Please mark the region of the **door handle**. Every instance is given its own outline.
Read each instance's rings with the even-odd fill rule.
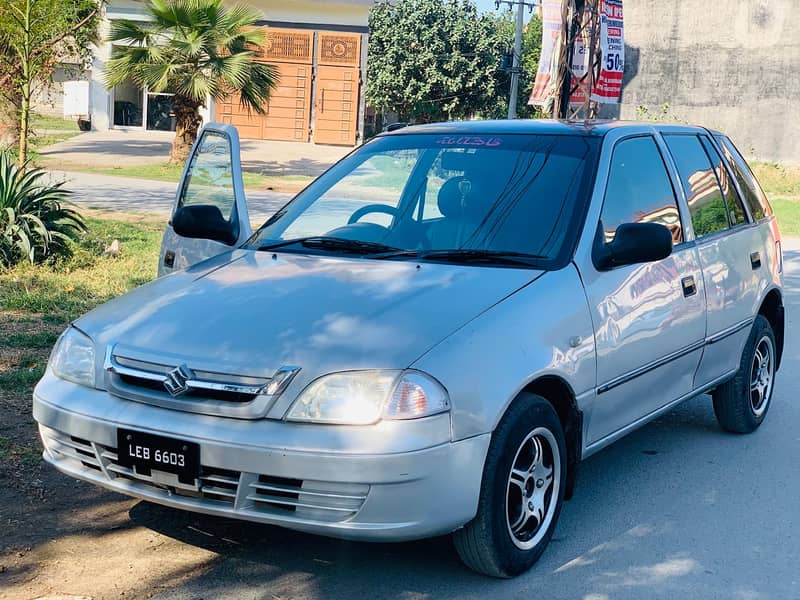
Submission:
[[[697,289],[694,277],[692,276],[688,276],[683,278],[682,278],[681,282],[683,290],[684,297],[689,297],[694,295],[697,293]]]
[[[750,259],[753,270],[755,270],[761,267],[761,263],[760,252],[754,252],[750,254]]]

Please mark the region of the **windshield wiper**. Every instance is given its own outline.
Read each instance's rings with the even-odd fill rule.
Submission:
[[[531,266],[539,259],[548,258],[540,255],[531,254],[507,251],[498,251],[474,249],[456,249],[452,250],[437,250],[422,252],[417,256],[422,260],[428,260],[452,262],[496,264],[519,265]]]
[[[258,250],[263,251],[267,251],[298,244],[306,248],[340,251],[349,253],[366,255],[370,254],[395,252],[401,249],[375,242],[371,242],[342,238],[322,236],[309,236],[311,237],[296,238],[259,246]]]

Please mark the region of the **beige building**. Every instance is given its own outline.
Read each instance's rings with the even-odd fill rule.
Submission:
[[[374,0],[242,0],[264,14],[258,24],[268,27],[269,34],[264,50],[264,60],[277,66],[280,74],[279,86],[266,107],[266,115],[249,114],[240,108],[236,97],[221,103],[208,102],[203,114],[205,119],[235,124],[243,138],[295,141],[353,146],[363,140],[365,106],[363,88],[366,72],[367,26],[369,9]],[[111,43],[103,43],[96,49],[90,72],[63,86],[63,96],[57,104],[63,107],[65,116],[89,116],[93,130],[132,129],[148,131],[170,131],[175,127],[171,95],[139,88],[131,82],[107,90],[103,82],[104,68],[112,50]],[[147,20],[144,0],[109,0],[104,9],[103,33],[107,32],[111,22],[117,19]]]

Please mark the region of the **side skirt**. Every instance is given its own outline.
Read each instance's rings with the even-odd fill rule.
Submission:
[[[738,369],[733,370],[697,389],[675,400],[605,437],[586,446],[582,454],[582,459],[587,458],[627,434],[669,411],[679,404],[687,400],[708,392],[733,377]]]

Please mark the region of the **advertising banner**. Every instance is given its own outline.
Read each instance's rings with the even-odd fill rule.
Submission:
[[[624,38],[623,15],[623,0],[601,0],[601,30],[600,34],[601,66],[600,73],[592,91],[592,100],[602,103],[618,103],[620,99],[622,88],[624,65]]]
[[[621,93],[624,65],[623,0],[599,0],[600,20],[600,32],[599,47],[602,53],[600,73],[592,91],[592,100],[602,103],[618,103]],[[536,77],[529,104],[543,106],[549,103],[555,93],[559,56],[559,41],[562,30],[562,0],[542,0],[542,20],[543,30],[541,54]],[[586,89],[577,84],[589,69],[589,40],[582,35],[575,40],[571,69],[572,73],[572,87],[575,91],[571,95],[570,104],[579,105],[586,102]]]

